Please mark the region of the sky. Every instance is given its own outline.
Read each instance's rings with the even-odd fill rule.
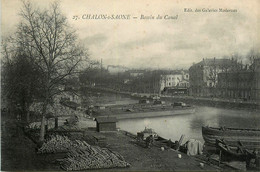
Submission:
[[[235,54],[244,56],[252,49],[259,50],[260,45],[259,36],[260,24],[259,20],[260,16],[259,12],[260,0],[252,0],[248,1],[244,0],[196,0],[192,1],[184,0],[156,0],[152,1],[144,0],[137,1],[127,0],[112,0],[108,1],[100,0],[59,0],[62,13],[67,17],[70,25],[75,28],[82,45],[89,49],[90,58],[98,61],[102,60],[104,66],[111,65],[118,65],[130,68],[141,68],[188,69],[192,64],[200,61],[204,58],[217,58],[230,57]],[[1,0],[1,22],[2,38],[14,33],[20,18],[18,14],[22,6],[21,0]],[[97,14],[118,15],[130,15],[130,20],[116,20],[102,19],[96,20],[82,19],[83,14],[88,14],[93,15]],[[33,4],[41,8],[48,8],[52,0],[32,0]],[[203,12],[208,9],[216,9],[219,11],[219,8],[236,10],[236,12]],[[159,14],[163,19],[140,19],[141,15],[158,17]],[[178,19],[164,19],[165,15],[176,17]],[[191,12],[184,12],[185,7],[194,10]],[[72,16],[79,16],[80,20],[74,20]],[[200,12],[195,12],[196,9],[206,9]]]

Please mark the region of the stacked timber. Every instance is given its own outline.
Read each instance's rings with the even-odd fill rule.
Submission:
[[[45,142],[43,144],[41,147],[42,148],[39,148],[37,153],[41,154],[46,153],[52,153],[67,152],[73,144],[73,143],[67,136],[55,135],[51,135],[49,139]]]
[[[68,153],[67,157],[61,161],[61,168],[64,170],[68,171],[75,170],[98,169],[108,168],[123,167],[128,167],[129,165],[124,159],[122,156],[117,153],[105,148],[101,148],[97,146],[91,146],[84,141],[82,141],[76,140]]]
[[[100,144],[99,145],[99,146],[102,145],[106,145],[106,137],[98,136],[94,136],[94,137],[96,141],[96,143]]]
[[[73,125],[64,125],[60,127],[59,130],[64,131],[78,131],[81,129],[77,126]]]

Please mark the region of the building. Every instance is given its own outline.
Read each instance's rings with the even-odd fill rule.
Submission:
[[[253,89],[253,93],[252,97],[255,101],[256,99],[256,102],[260,102],[260,58],[256,58],[258,59],[255,59],[253,64],[250,67],[253,69],[254,73],[254,78]]]
[[[254,78],[254,73],[253,71],[245,70],[240,70],[242,71],[232,72],[223,72],[218,74],[218,80],[217,89],[218,94],[217,95],[218,97],[227,98],[231,98],[235,99],[239,98],[241,99],[248,100],[252,99],[253,92]]]
[[[98,132],[107,131],[116,131],[116,124],[117,120],[116,117],[99,117],[95,119],[96,123],[96,127]]]
[[[218,74],[218,82],[217,86],[218,92],[218,96],[224,98],[240,99],[247,100],[260,100],[260,59],[255,59],[254,63],[248,68],[246,67],[242,69],[235,71],[222,72]]]
[[[161,75],[160,80],[160,91],[164,93],[162,94],[170,94],[172,95],[176,93],[177,94],[187,94],[187,90],[189,86],[189,75],[188,71],[182,70],[178,71],[173,71],[169,74],[167,74]]]
[[[189,86],[189,79],[185,79],[185,80],[180,81],[178,85],[180,88],[188,88]]]
[[[216,96],[216,92],[217,92],[216,88],[218,80],[218,75],[220,72],[224,72],[235,71],[242,67],[243,66],[236,61],[232,59],[218,59],[214,58],[212,59],[204,59],[200,62],[191,66],[189,69],[189,82],[190,86],[189,91],[189,95],[194,96],[211,97]]]
[[[176,87],[178,84],[182,79],[182,74],[169,74],[165,75],[161,75],[160,87],[162,91],[165,87]]]

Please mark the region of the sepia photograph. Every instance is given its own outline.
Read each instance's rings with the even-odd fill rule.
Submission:
[[[142,0],[136,1],[122,0],[1,0],[1,103],[1,171],[260,171],[260,22],[260,0]]]

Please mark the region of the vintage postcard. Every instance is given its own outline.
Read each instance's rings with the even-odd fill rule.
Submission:
[[[260,12],[260,1],[256,0],[156,0],[152,1],[146,0],[135,1],[125,0],[1,0],[1,171],[77,171],[81,170],[116,171],[193,171],[260,170],[260,73]]]

